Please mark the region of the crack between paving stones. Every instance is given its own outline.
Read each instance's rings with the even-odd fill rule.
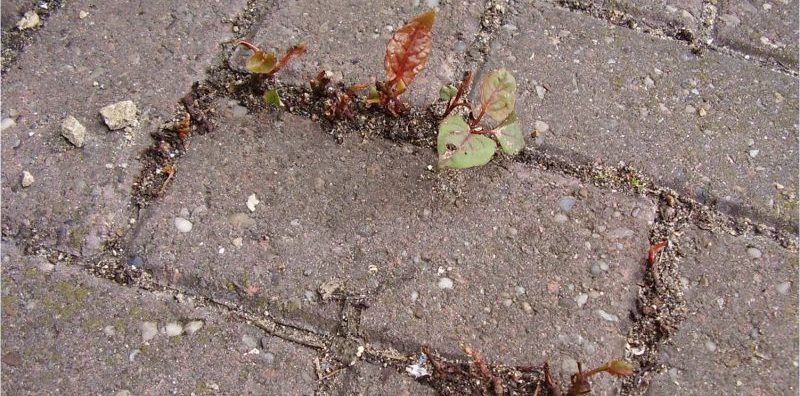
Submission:
[[[796,67],[787,66],[777,57],[755,52],[750,53],[723,46],[713,44],[713,31],[718,16],[715,0],[704,0],[702,4],[700,27],[699,32],[694,32],[689,28],[668,24],[667,28],[654,26],[627,13],[617,9],[600,6],[591,1],[587,2],[583,0],[556,0],[555,5],[560,8],[587,15],[606,22],[657,38],[685,42],[693,54],[701,56],[704,51],[712,51],[748,62],[793,77],[800,75]]]
[[[627,166],[611,167],[587,163],[581,164],[545,149],[526,148],[523,154],[513,160],[577,179],[604,189],[620,190],[628,194],[646,196],[659,202],[657,218],[650,233],[651,244],[669,238],[677,231],[691,225],[704,229],[737,235],[760,234],[773,240],[789,251],[797,251],[796,240],[791,234],[776,228],[754,223],[746,217],[726,215],[686,197],[681,197],[671,189],[657,186],[645,175]],[[646,392],[651,376],[658,371],[658,351],[679,326],[684,308],[678,274],[679,257],[674,247],[663,253],[659,262],[644,273],[634,314],[635,318],[627,338],[630,354],[626,357],[637,362],[640,368],[636,375],[623,382],[622,394],[640,394]],[[397,352],[394,347],[402,344],[402,349],[419,348],[420,344],[376,337],[381,343],[391,345],[385,349],[376,348],[362,340],[370,338],[362,335],[359,309],[352,325],[345,320],[339,322],[340,334],[325,335],[247,311],[236,304],[198,295],[198,299],[236,315],[243,321],[249,322],[271,335],[302,346],[322,351],[329,349],[334,340],[353,340],[365,347],[363,358],[370,363],[394,368],[403,376],[405,367],[417,357]],[[122,237],[109,242],[101,255],[88,260],[86,267],[92,275],[151,292],[157,289],[167,290],[177,298],[179,291],[155,284],[147,272],[130,270],[125,264],[126,246],[138,232],[134,229]],[[385,138],[429,148],[434,148],[431,137],[414,135],[412,130],[435,131],[436,108],[412,109],[408,117],[393,120],[381,112],[360,108],[360,115],[372,120],[385,121],[375,125],[392,126],[379,130]],[[224,94],[234,72],[228,71],[224,61],[205,81],[215,88],[198,95],[199,90],[208,89],[207,84],[196,84],[187,96],[194,95],[196,100],[184,100],[181,111],[193,112],[192,120],[202,123],[205,108],[202,99],[221,97],[236,98],[255,111],[264,109],[250,89],[242,89]],[[482,68],[495,31],[501,21],[508,1],[489,1],[481,21],[481,30],[468,48],[464,68]],[[335,137],[337,125],[320,118],[325,109],[303,101],[309,91],[306,87],[280,86],[287,91],[288,112],[320,121]],[[177,166],[183,142],[176,135],[176,128],[172,125],[153,134],[154,143],[151,149],[161,150],[164,142],[170,143],[177,154],[172,162],[156,159],[150,167],[143,167],[142,175],[168,165]],[[134,207],[137,215],[158,201],[168,189],[169,179],[163,178],[161,184],[156,183],[150,186],[160,193],[137,202]],[[51,249],[45,252],[52,261],[64,261],[63,254]],[[148,221],[145,213],[140,218],[137,228]],[[642,183],[635,187],[630,184],[634,177]],[[249,10],[258,9],[252,0],[248,4]],[[201,102],[198,109],[191,109],[195,102]],[[76,262],[78,257],[70,257],[69,262]],[[250,27],[251,20],[241,24]],[[645,352],[637,353],[643,346]]]

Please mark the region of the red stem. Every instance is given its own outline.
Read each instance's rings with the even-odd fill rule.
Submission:
[[[243,40],[239,40],[237,44],[237,45],[241,45],[246,47],[251,50],[255,52],[257,52],[261,51],[258,47],[251,43]]]

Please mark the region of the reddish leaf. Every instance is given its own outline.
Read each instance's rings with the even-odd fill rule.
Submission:
[[[427,61],[432,49],[431,31],[436,15],[435,11],[431,10],[418,16],[394,33],[392,37],[387,44],[384,62],[388,81],[396,95],[402,94],[405,88],[423,68]]]
[[[287,65],[289,61],[304,54],[306,51],[306,45],[302,43],[289,48],[277,64],[267,74],[271,76],[278,72],[280,70]]]
[[[669,241],[665,240],[652,245],[648,251],[648,264],[652,266],[653,265],[655,264],[657,254],[667,246],[668,242]]]

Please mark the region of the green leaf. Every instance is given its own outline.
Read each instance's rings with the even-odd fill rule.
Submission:
[[[483,165],[490,161],[496,150],[496,143],[491,139],[482,135],[470,133],[470,127],[460,115],[451,115],[440,123],[439,129],[437,150],[439,155],[439,167],[447,167],[455,169],[460,169]]]
[[[457,93],[457,88],[452,85],[445,85],[440,89],[439,94],[441,100],[444,101],[448,101],[452,99]]]
[[[513,155],[517,154],[525,147],[525,143],[516,114],[512,112],[495,132],[498,140],[502,149],[506,154]]]
[[[276,89],[273,89],[266,92],[263,98],[265,103],[269,106],[272,106],[276,108],[283,108],[284,106]]]
[[[480,98],[481,106],[485,109],[485,113],[498,122],[505,120],[514,110],[515,102],[516,83],[514,78],[511,73],[504,69],[500,69],[492,72],[484,80],[481,86]]]
[[[274,68],[276,64],[276,58],[274,54],[265,52],[258,50],[247,60],[246,65],[247,70],[252,73],[261,74],[269,74]]]
[[[370,104],[375,104],[380,103],[381,99],[380,93],[378,91],[375,87],[371,87],[369,88],[367,97],[366,102]]]

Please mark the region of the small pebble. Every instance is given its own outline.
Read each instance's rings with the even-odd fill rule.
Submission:
[[[570,212],[576,202],[576,198],[569,196],[564,196],[566,197],[562,197],[559,201],[559,205],[560,209],[566,212]]]
[[[705,346],[708,351],[711,352],[715,352],[717,348],[716,344],[713,341],[709,340],[705,342]]]
[[[89,16],[89,13],[83,10],[82,10],[80,11],[79,12],[79,19],[84,19]]]
[[[263,354],[262,359],[263,359],[265,364],[268,365],[272,365],[275,357],[273,353],[267,352]]]
[[[454,284],[452,280],[451,279],[446,277],[441,277],[443,278],[440,278],[437,284],[440,289],[452,289],[454,288]]]
[[[41,19],[35,11],[27,11],[23,16],[16,24],[17,29],[21,31],[23,30],[32,29],[38,27],[41,23]]]
[[[539,120],[538,120],[534,122],[534,127],[538,132],[543,133],[547,132],[549,129],[549,124],[543,121]]]
[[[174,222],[175,225],[179,232],[186,233],[191,232],[193,225],[190,221],[185,219],[181,217],[175,217]]]
[[[86,129],[76,118],[72,116],[68,116],[61,124],[61,132],[62,136],[66,138],[70,143],[79,148],[84,146],[85,142],[86,133]]]
[[[760,150],[756,149],[752,149],[748,151],[749,156],[752,158],[754,158],[759,154]]]
[[[237,248],[242,246],[243,244],[243,240],[241,237],[237,237],[232,240],[232,244]]]
[[[618,322],[619,320],[618,316],[608,313],[601,309],[599,309],[595,311],[602,319],[611,322]]]
[[[137,108],[133,101],[128,100],[119,102],[103,107],[100,112],[106,124],[110,130],[118,130],[130,126],[134,126],[136,119]]]
[[[527,302],[523,302],[522,305],[523,310],[528,313],[532,312],[532,306]]]
[[[751,247],[747,249],[747,252],[750,257],[753,258],[757,259],[762,257],[762,252],[758,249],[754,247]]]
[[[166,324],[164,328],[164,333],[169,337],[174,337],[182,334],[183,332],[183,327],[180,323],[176,322],[172,322],[167,324]]]
[[[241,336],[241,340],[248,350],[255,349],[259,347],[259,341],[254,337],[250,335],[246,334]]]
[[[112,325],[108,325],[103,328],[103,332],[106,336],[111,337],[115,336],[116,332],[115,327]]]
[[[524,287],[520,286],[516,286],[515,289],[516,294],[519,296],[523,295],[526,293],[526,289]]]
[[[502,302],[502,303],[505,307],[509,307],[513,304],[513,300],[511,299],[504,299]]]
[[[791,286],[791,282],[784,282],[775,286],[777,292],[781,294],[786,295],[788,294]]]
[[[260,202],[257,197],[256,194],[251,194],[248,198],[246,204],[247,208],[252,212],[254,212],[256,207]]]
[[[204,324],[205,323],[201,320],[194,320],[189,322],[184,326],[184,330],[187,335],[192,335],[202,328]]]
[[[31,173],[27,171],[23,171],[22,175],[21,182],[22,187],[28,187],[32,185],[35,181],[35,179]]]
[[[589,296],[585,293],[580,293],[575,299],[576,302],[578,307],[581,308],[582,308],[583,304],[584,306],[588,300]]]
[[[140,326],[142,334],[142,341],[146,342],[153,339],[157,335],[158,331],[157,324],[154,322],[142,322]]]
[[[3,131],[7,129],[16,125],[15,119],[11,118],[3,118],[0,122],[0,131]]]
[[[416,302],[417,301],[419,297],[419,293],[415,291],[414,290],[411,294],[411,300],[412,302]]]
[[[590,271],[593,275],[599,275],[603,272],[599,264],[597,263],[592,264]]]
[[[554,221],[558,223],[563,223],[567,222],[568,219],[567,216],[561,213],[559,213],[554,216]]]

